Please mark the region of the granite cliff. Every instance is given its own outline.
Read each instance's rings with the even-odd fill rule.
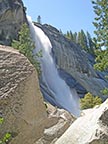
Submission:
[[[20,28],[23,23],[27,22],[26,19],[25,10],[23,4],[21,0],[0,0],[0,44],[9,45],[10,45],[12,39],[16,39],[18,35],[17,35]]]
[[[108,86],[108,82],[105,80],[104,75],[104,74],[100,72],[96,72],[93,68],[94,60],[95,60],[93,56],[87,53],[83,50],[82,50],[80,46],[76,44],[64,37],[64,35],[60,33],[57,29],[49,25],[41,25],[37,24],[46,34],[49,38],[51,42],[52,46],[52,55],[54,59],[58,70],[60,75],[67,83],[70,87],[71,88],[75,88],[77,91],[80,97],[82,97],[87,91],[92,93],[92,94],[101,96],[104,100],[104,95],[103,97],[100,91],[106,87]],[[44,94],[44,91],[43,92]]]

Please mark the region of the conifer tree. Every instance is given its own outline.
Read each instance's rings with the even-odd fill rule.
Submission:
[[[93,5],[94,11],[96,15],[95,20],[93,23],[96,28],[97,29],[93,32],[96,34],[96,38],[95,39],[97,43],[96,43],[98,48],[99,48],[101,49],[97,51],[97,56],[96,61],[97,63],[95,64],[95,68],[102,71],[103,70],[108,70],[108,0],[94,0],[92,1]],[[104,50],[102,50],[102,47],[104,47]]]
[[[73,35],[73,40],[76,44],[77,42],[77,33],[76,31]]]
[[[85,33],[82,29],[81,31],[77,33],[78,32],[72,33],[71,29],[70,31],[67,31],[66,35],[65,33],[65,37],[66,37],[76,43],[80,45],[85,51],[90,53],[94,55],[95,55],[95,51],[96,47],[95,49],[95,42],[94,44],[92,37],[91,39],[91,35],[87,32],[87,34],[85,34]]]
[[[92,2],[94,6],[93,5],[94,11],[96,15],[94,23],[93,23],[96,28],[96,30],[94,31],[96,35],[96,38],[95,39],[98,49],[96,53],[97,57],[96,58],[96,65],[95,63],[94,68],[101,71],[106,70],[108,70],[108,0],[93,0]],[[103,95],[104,94],[108,96],[108,89],[107,87],[101,91]],[[104,50],[102,48],[103,46]]]
[[[74,41],[74,37],[72,31],[70,29],[70,37],[72,41]]]
[[[65,36],[66,38],[70,39],[70,35],[68,30]]]
[[[40,25],[41,23],[41,18],[40,14],[37,18],[37,21]]]
[[[33,55],[33,50],[35,47],[34,43],[31,38],[30,31],[27,25],[28,24],[23,24],[21,28],[21,29],[18,34],[19,34],[19,39],[17,40],[13,40],[12,43],[12,47],[19,50],[20,53],[24,54],[35,67],[39,75],[40,75],[41,71],[40,62],[39,64],[38,57],[41,57],[41,51],[40,51],[35,55]]]
[[[81,30],[81,43],[80,44],[85,51],[88,51],[87,38],[83,30]]]
[[[77,37],[77,42],[80,46],[81,42],[81,32],[78,32]]]
[[[95,38],[97,38],[97,42],[98,42],[100,46],[104,46],[104,47],[108,48],[108,0],[94,0],[92,1],[93,5],[94,11],[96,15],[95,20],[93,23],[96,28],[97,29],[93,32],[95,33],[97,37]]]
[[[88,46],[88,52],[94,55],[95,55],[95,45],[93,41],[89,32],[87,32],[87,36]]]

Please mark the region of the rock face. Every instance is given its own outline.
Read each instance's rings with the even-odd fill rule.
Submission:
[[[98,106],[93,109],[89,109],[84,111],[83,116],[82,116],[75,121],[69,128],[60,138],[55,144],[87,144],[108,144],[108,99],[100,106]]]
[[[10,45],[12,39],[16,39],[17,37],[18,32],[21,26],[24,22],[26,22],[25,10],[24,9],[23,4],[21,0],[0,0],[0,44],[9,45]]]
[[[49,38],[51,42],[52,46],[52,54],[57,65],[58,70],[60,75],[67,83],[71,88],[75,88],[81,97],[83,95],[88,91],[92,93],[92,94],[101,96],[100,89],[101,91],[104,87],[108,86],[108,82],[104,79],[104,75],[101,73],[96,73],[93,68],[92,64],[94,63],[94,59],[93,56],[89,55],[79,47],[80,46],[70,41],[61,34],[58,30],[53,27],[49,25],[36,25],[39,26],[44,31]]]
[[[43,100],[40,91],[39,87],[38,82],[37,74],[34,68],[30,63],[27,58],[26,58],[21,54],[17,51],[9,47],[3,46],[0,45],[0,117],[4,117],[4,122],[0,127],[0,140],[6,132],[10,132],[12,136],[12,139],[9,144],[33,144],[37,139],[41,137],[45,126],[47,122],[47,115],[45,105],[43,104]]]
[[[104,76],[104,75],[100,73],[96,73],[93,68],[92,65],[94,62],[94,58],[83,51],[79,46],[65,38],[58,30],[53,27],[49,25],[37,25],[42,28],[49,38],[52,44],[52,53],[56,64],[61,77],[65,80],[70,87],[76,89],[80,97],[82,96],[88,91],[94,94],[94,95],[98,95],[101,96],[100,90],[101,90],[106,87],[108,87],[108,82],[105,81]],[[0,43],[6,45],[10,45],[12,39],[16,39],[18,35],[18,32],[22,24],[25,22],[27,23],[25,12],[25,9],[21,0],[0,0]],[[43,89],[42,87],[43,94],[44,93],[45,93]]]
[[[54,144],[55,142],[67,129],[75,120],[75,118],[68,112],[62,109],[58,109],[52,106],[51,104],[47,103],[48,120],[48,124],[44,131],[43,136],[34,144]]]

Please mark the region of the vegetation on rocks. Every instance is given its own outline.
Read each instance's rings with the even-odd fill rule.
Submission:
[[[93,23],[95,27],[96,28],[94,32],[95,36],[93,39],[89,33],[90,32],[86,32],[86,33],[82,30],[79,32],[74,32],[74,34],[71,30],[66,32],[65,36],[72,41],[78,44],[87,52],[95,56],[95,60],[94,69],[100,71],[104,71],[108,72],[108,0],[92,0],[93,8],[94,8],[95,18]],[[108,97],[108,90],[107,86],[104,90],[104,87],[101,91],[102,95],[107,95]],[[108,75],[107,77],[106,75],[107,79],[105,80],[108,80]]]
[[[85,98],[81,98],[80,102],[81,106],[81,109],[85,109],[92,108],[97,105],[100,105],[102,103],[102,99],[97,96],[93,96],[92,94],[88,92],[84,97]]]
[[[3,137],[3,138],[0,139],[0,144],[8,144],[8,143],[11,138],[11,133],[7,132]],[[0,121],[0,126],[3,122],[4,120],[1,116]]]
[[[23,24],[20,31],[19,32],[19,38],[17,42],[17,40],[13,40],[12,43],[12,47],[19,50],[19,52],[20,52],[26,56],[29,60],[35,67],[38,73],[39,76],[41,72],[40,64],[38,60],[38,57],[41,57],[42,55],[40,50],[36,55],[33,55],[33,50],[35,47],[35,46],[32,40],[30,35],[30,31],[27,25],[28,24]]]
[[[89,32],[85,33],[82,29],[81,31],[77,33],[78,32],[72,33],[72,31],[67,31],[67,33],[65,34],[65,38],[66,37],[72,41],[80,45],[85,51],[94,55],[95,53],[95,44]]]

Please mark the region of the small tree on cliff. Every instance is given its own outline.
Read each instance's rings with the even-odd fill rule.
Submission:
[[[81,106],[81,109],[85,109],[92,108],[97,105],[100,105],[102,103],[102,99],[97,96],[96,97],[91,94],[92,93],[88,93],[83,97],[85,98],[81,98],[80,102]]]
[[[41,23],[41,18],[40,14],[37,18],[37,21],[40,25]]]
[[[37,57],[40,57],[41,56],[40,51],[37,55],[33,55],[33,50],[35,47],[35,46],[32,40],[30,35],[30,31],[27,25],[28,24],[23,24],[21,28],[21,29],[18,34],[19,34],[19,38],[17,42],[17,40],[13,40],[12,43],[12,47],[19,50],[20,53],[24,54],[35,67],[39,75],[40,75],[41,70],[40,68],[40,64],[38,60],[37,61]]]

